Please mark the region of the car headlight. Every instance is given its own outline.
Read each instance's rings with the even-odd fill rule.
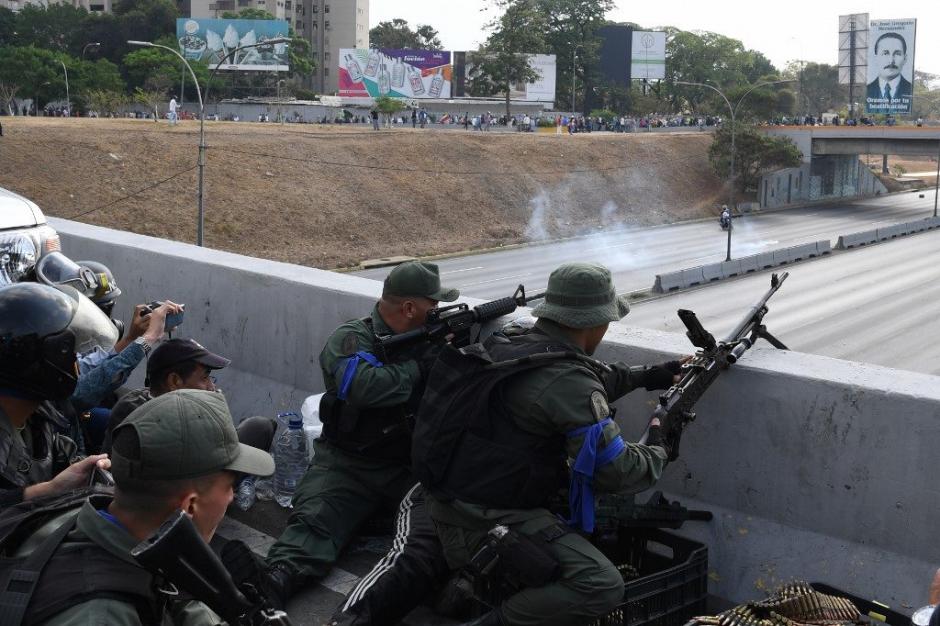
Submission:
[[[15,283],[36,263],[37,251],[34,243],[31,238],[24,234],[13,234],[11,235],[0,235],[0,285]]]

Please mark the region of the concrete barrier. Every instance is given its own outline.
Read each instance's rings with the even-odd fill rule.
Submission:
[[[922,606],[924,591],[940,560],[940,542],[936,542],[936,503],[940,491],[931,471],[940,442],[940,386],[936,377],[769,348],[762,341],[716,382],[695,408],[699,418],[684,432],[680,460],[669,464],[658,487],[689,507],[713,510],[713,522],[687,522],[680,533],[709,544],[709,592],[738,601],[754,599],[761,589],[794,579],[819,580],[864,597],[878,598],[896,606]],[[64,251],[71,257],[96,259],[109,265],[124,292],[116,311],[126,318],[134,303],[169,297],[188,305],[180,335],[197,337],[205,346],[234,360],[231,366],[217,373],[236,417],[298,409],[305,395],[324,390],[316,357],[330,331],[344,320],[368,314],[382,287],[379,282],[52,219],[62,236]],[[636,364],[662,362],[693,350],[685,336],[629,327],[630,318],[611,325],[597,358]],[[617,417],[627,441],[637,439],[645,428],[656,393],[637,390],[616,403]],[[898,414],[904,416],[904,428],[895,428]]]
[[[711,282],[720,280],[726,277],[723,271],[723,263],[716,263],[703,266],[701,268],[705,281]]]
[[[761,253],[724,262],[695,267],[657,275],[654,282],[653,291],[657,293],[663,293],[736,276],[811,258],[832,252],[829,240],[824,240]]]
[[[870,230],[844,235],[839,237],[836,245],[837,249],[848,249],[873,243],[878,241],[876,230]]]

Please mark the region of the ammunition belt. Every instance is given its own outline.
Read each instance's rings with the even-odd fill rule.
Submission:
[[[695,617],[694,622],[704,626],[834,626],[862,622],[858,608],[850,600],[817,592],[805,582],[794,582],[779,588],[767,599],[743,604],[715,616]]]

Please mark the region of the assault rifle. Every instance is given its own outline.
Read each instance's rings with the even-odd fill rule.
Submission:
[[[659,402],[652,417],[660,420],[663,430],[663,436],[670,451],[670,462],[678,458],[678,449],[683,428],[696,417],[693,407],[723,370],[736,362],[759,338],[763,338],[779,349],[788,349],[785,345],[768,332],[762,321],[768,310],[767,303],[788,276],[788,272],[778,276],[775,272],[771,279],[771,287],[757,304],[753,306],[743,319],[723,341],[716,341],[713,335],[705,330],[693,311],[680,309],[677,314],[688,330],[687,335],[691,342],[699,349],[689,362],[684,363],[682,378],[659,397]],[[646,443],[648,432],[641,438],[640,443]]]
[[[517,308],[526,306],[532,301],[544,298],[545,291],[527,297],[523,284],[520,284],[512,296],[498,299],[471,308],[465,303],[433,308],[428,314],[426,322],[421,328],[393,335],[380,336],[376,349],[378,357],[383,360],[395,352],[419,343],[443,341],[448,335],[454,335],[451,344],[459,348],[470,344],[472,327],[514,312]]]
[[[231,626],[292,626],[286,613],[272,608],[262,592],[250,583],[236,585],[230,573],[219,558],[199,535],[189,517],[179,509],[150,537],[139,544],[131,551],[131,555],[147,570],[158,574],[179,591],[184,591],[205,604]]]
[[[605,494],[598,496],[595,508],[595,535],[604,538],[617,536],[619,529],[654,528],[663,528],[678,529],[687,521],[710,521],[713,517],[712,512],[705,510],[688,510],[676,501],[669,501],[661,491],[656,491],[645,504],[636,504],[633,495]]]

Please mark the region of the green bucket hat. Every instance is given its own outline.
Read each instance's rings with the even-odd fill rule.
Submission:
[[[274,473],[274,464],[271,454],[239,442],[225,398],[218,392],[186,389],[163,394],[138,407],[115,429],[113,435],[112,472],[118,485],[153,480],[177,480],[202,477],[224,470],[267,477]],[[128,436],[127,431],[134,431],[136,438]]]
[[[438,301],[451,302],[459,298],[459,290],[455,289],[442,287],[440,283],[439,269],[436,264],[417,261],[411,261],[399,265],[392,270],[385,279],[383,287],[383,295],[406,297],[423,297]]]
[[[617,296],[609,270],[601,265],[585,263],[572,263],[563,265],[554,270],[550,275],[544,300],[531,311],[535,317],[548,319],[571,328],[589,328],[620,320],[629,312],[629,306],[625,297]]]

